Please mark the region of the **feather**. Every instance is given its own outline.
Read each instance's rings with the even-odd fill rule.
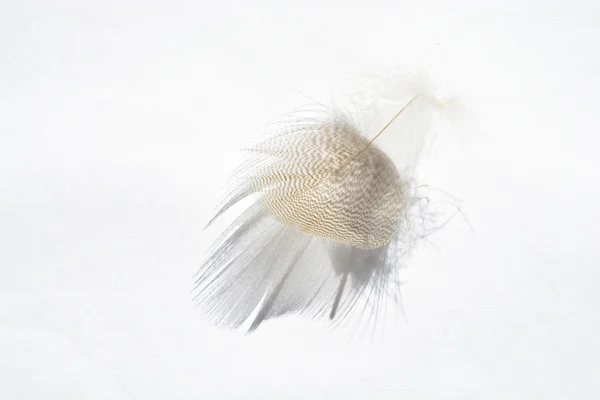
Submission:
[[[416,190],[414,165],[423,146],[418,147],[401,169],[374,141],[410,108],[418,110],[428,104],[433,104],[431,96],[421,93],[415,95],[369,140],[362,124],[355,122],[364,116],[323,106],[309,117],[296,117],[279,125],[270,135],[247,149],[248,157],[236,171],[214,217],[208,225],[246,198],[252,198],[252,204],[238,216],[209,249],[207,258],[198,272],[194,289],[196,302],[210,322],[228,328],[238,328],[247,322],[251,332],[268,319],[290,314],[306,314],[316,318],[344,319],[361,303],[376,314],[386,295],[399,296],[398,268],[402,266],[423,233],[415,225],[415,211],[423,213],[422,204]]]

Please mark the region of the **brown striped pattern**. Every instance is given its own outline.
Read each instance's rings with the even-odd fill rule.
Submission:
[[[262,142],[251,149],[274,160],[261,168],[251,179],[250,187],[263,193],[261,201],[264,210],[285,225],[294,227],[306,233],[363,249],[374,249],[386,245],[395,234],[405,206],[408,189],[390,158],[374,144],[368,145],[368,140],[360,134],[356,126],[344,118],[336,118],[332,121],[307,124]]]

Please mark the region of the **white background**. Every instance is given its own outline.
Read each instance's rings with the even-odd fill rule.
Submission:
[[[273,1],[5,1],[0,2],[0,399],[368,399],[594,399],[600,397],[599,180],[600,3],[596,1]],[[375,72],[395,67],[422,68],[461,95],[477,128],[443,153],[428,182],[460,198],[474,233],[458,220],[439,234],[415,257],[403,295],[406,320],[373,337],[349,338],[348,334],[299,317],[270,321],[250,337],[206,327],[190,304],[192,276],[212,238],[202,231],[225,179],[239,158],[238,150],[270,121],[306,101],[294,89],[325,100],[330,80],[356,70]]]

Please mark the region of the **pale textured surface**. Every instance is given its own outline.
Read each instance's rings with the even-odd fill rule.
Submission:
[[[0,400],[176,400],[205,399],[296,400],[304,399],[517,400],[600,399],[600,268],[600,168],[599,164],[600,2],[535,0],[473,1],[306,0],[154,1],[17,0],[0,3]],[[382,334],[349,341],[346,332],[300,317],[287,317],[266,323],[251,336],[226,333],[203,324],[191,305],[190,282],[210,243],[202,233],[222,184],[239,161],[239,146],[263,131],[264,125],[306,101],[289,87],[329,104],[329,81],[355,68],[377,72],[382,65],[412,65],[417,60],[436,77],[465,93],[482,129],[468,151],[458,153],[443,136],[435,147],[443,149],[425,182],[459,197],[476,234],[458,223],[447,226],[413,259],[401,291],[406,318]],[[381,137],[380,147],[394,160],[394,135]]]

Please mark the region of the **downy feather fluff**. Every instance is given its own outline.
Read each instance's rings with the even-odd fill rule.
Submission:
[[[388,118],[388,123],[373,130],[375,118],[364,124],[375,112],[365,116],[366,108],[382,110],[373,97],[368,97],[368,106],[355,102],[353,112],[323,106],[304,117],[302,112],[278,125],[270,135],[247,149],[247,158],[233,175],[223,199],[211,223],[248,196],[253,201],[224,231],[209,250],[207,258],[196,275],[195,300],[209,321],[221,327],[237,328],[246,323],[251,332],[268,319],[295,313],[340,320],[354,313],[377,315],[385,297],[399,298],[398,269],[402,267],[420,238],[427,234],[422,197],[418,195],[415,179],[417,162],[430,130],[431,111],[441,104],[432,96],[423,92],[414,94]],[[384,132],[418,139],[418,146],[411,142],[409,151],[396,163],[378,147],[376,139]],[[393,133],[387,132],[394,123],[398,125]],[[403,116],[412,122],[401,124]],[[422,122],[415,125],[415,118]]]

